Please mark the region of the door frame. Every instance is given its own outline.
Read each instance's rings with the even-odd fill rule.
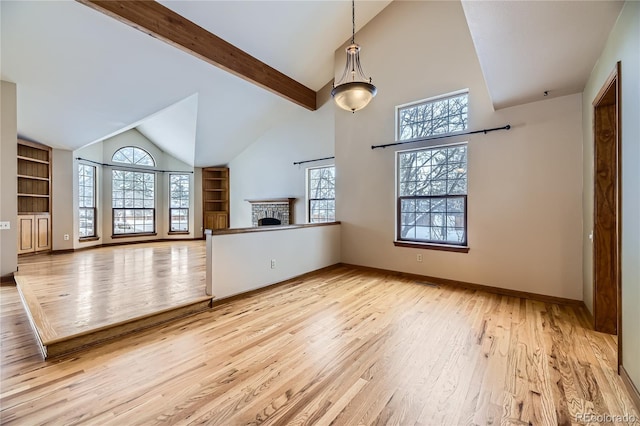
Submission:
[[[605,102],[611,102],[605,100],[605,96],[610,94],[613,88],[615,95],[615,123],[616,129],[614,141],[616,145],[614,162],[612,166],[615,173],[614,179],[615,185],[615,230],[615,246],[616,254],[614,264],[615,274],[614,283],[616,291],[616,306],[617,322],[616,333],[618,337],[618,371],[622,362],[622,315],[621,266],[621,245],[622,227],[621,214],[622,208],[621,149],[622,145],[621,124],[621,62],[619,61],[597,94],[592,104],[593,112],[594,172],[593,180],[594,184],[594,207],[593,228],[595,233],[596,216],[597,212],[596,181],[597,149],[596,151],[597,137],[596,128],[598,109]],[[593,289],[593,299],[594,329],[596,329],[598,312],[596,292],[596,269],[597,263],[595,258],[597,239],[594,234],[593,242],[594,246],[592,255],[593,277],[592,283]]]

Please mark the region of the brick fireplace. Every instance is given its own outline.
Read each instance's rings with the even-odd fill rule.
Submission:
[[[296,198],[273,198],[271,199],[245,200],[251,204],[252,222],[252,226],[272,225],[278,221],[283,225],[294,224],[293,211],[293,205]]]

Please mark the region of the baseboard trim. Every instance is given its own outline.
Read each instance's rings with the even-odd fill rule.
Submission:
[[[13,274],[9,274],[11,275],[5,275],[0,277],[0,286],[16,286],[16,282],[15,282]]]
[[[337,263],[332,265],[331,265],[308,272],[288,279],[280,282],[275,283],[262,287],[233,295],[223,298],[214,298],[212,301],[212,307],[214,308],[222,306],[227,304],[233,302],[254,296],[272,289],[294,283],[294,282],[337,268],[344,265]]]
[[[631,397],[632,400],[635,405],[636,410],[640,412],[640,393],[638,389],[633,382],[622,364],[619,367],[620,376]]]
[[[584,301],[578,300],[527,292],[485,285],[454,280],[423,275],[403,272],[384,269],[345,263],[341,263],[341,265],[361,270],[393,275],[415,280],[429,281],[437,284],[482,291],[490,293],[533,300],[548,303],[584,307]]]
[[[115,246],[138,244],[151,243],[163,242],[186,241],[197,241],[205,239],[203,238],[197,237],[195,238],[171,238],[153,239],[137,241],[132,241],[114,242],[98,244],[86,247],[83,247],[68,249],[53,250],[49,253],[54,255],[72,253],[72,252],[83,251],[97,248]]]

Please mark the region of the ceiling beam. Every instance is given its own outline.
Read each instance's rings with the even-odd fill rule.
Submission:
[[[316,110],[316,92],[252,56],[157,2],[147,0],[135,1],[89,0],[77,0],[77,1],[171,45],[211,64],[287,99],[310,110]]]

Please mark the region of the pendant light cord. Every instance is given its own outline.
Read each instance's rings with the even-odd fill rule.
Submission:
[[[355,0],[352,0],[352,37],[351,44],[355,44]]]

